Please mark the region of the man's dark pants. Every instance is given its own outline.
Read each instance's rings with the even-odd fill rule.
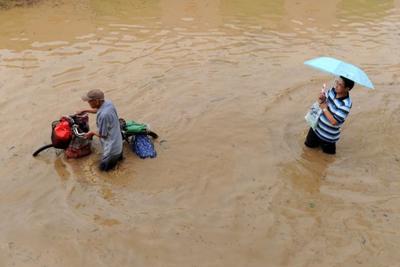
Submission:
[[[320,139],[316,134],[312,128],[310,128],[306,138],[305,143],[306,146],[311,148],[315,148],[319,146],[321,147],[324,153],[331,154],[335,154],[336,152],[336,144],[334,143],[327,142],[323,140]]]
[[[102,159],[100,163],[99,168],[102,171],[108,171],[114,169],[118,162],[122,160],[123,158],[122,152],[121,154],[117,155],[108,156],[108,157]]]

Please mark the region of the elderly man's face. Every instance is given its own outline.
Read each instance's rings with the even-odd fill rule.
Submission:
[[[91,108],[99,108],[100,106],[100,100],[94,99],[96,100],[89,100],[88,102]]]

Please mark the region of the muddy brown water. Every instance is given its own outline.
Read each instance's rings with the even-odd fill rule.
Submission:
[[[400,1],[314,1],[209,0],[201,1],[160,0],[138,1],[93,1],[46,2],[30,7],[0,11],[0,266],[340,266],[399,266],[400,231],[400,103]],[[121,117],[149,123],[161,137],[155,144],[158,154],[156,159],[140,160],[125,147],[125,159],[116,171],[104,174],[96,170],[101,148],[96,140],[93,155],[77,160],[68,160],[59,152],[48,150],[35,159],[30,155],[37,147],[49,142],[50,122],[61,116],[86,107],[79,97],[90,88],[102,88],[116,106]],[[352,92],[353,107],[344,127],[336,156],[328,156],[317,150],[304,149],[303,143],[307,130],[304,115],[324,82],[332,83],[333,77],[305,67],[303,61],[321,55],[333,56],[358,64],[368,73],[377,88],[373,92],[357,86]]]

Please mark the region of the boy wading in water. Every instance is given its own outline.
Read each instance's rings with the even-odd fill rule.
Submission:
[[[323,110],[318,120],[317,125],[314,130],[310,128],[305,141],[305,145],[311,148],[315,148],[320,146],[325,153],[332,154],[336,154],[336,143],[339,139],[340,135],[340,129],[347,117],[352,106],[352,102],[350,97],[349,92],[354,86],[354,82],[344,77],[340,76],[335,82],[335,86],[326,92],[321,92],[318,99],[320,108]]]
[[[116,109],[110,100],[104,100],[104,93],[98,89],[90,90],[84,97],[83,95],[82,100],[88,102],[91,108],[92,109],[86,109],[78,112],[78,114],[87,113],[91,113],[96,114],[96,124],[99,132],[91,131],[85,134],[85,138],[92,139],[94,135],[99,138],[103,150],[102,157],[99,167],[101,171],[107,171],[113,169],[120,160],[122,160],[122,137],[120,127],[119,118]]]

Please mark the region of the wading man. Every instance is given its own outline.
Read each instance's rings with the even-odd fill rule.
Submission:
[[[78,112],[79,114],[84,113],[91,113],[96,114],[96,124],[99,132],[89,131],[85,136],[86,138],[91,139],[95,136],[99,138],[103,150],[102,157],[99,167],[101,171],[107,171],[113,169],[120,160],[122,160],[122,135],[121,135],[119,119],[116,109],[110,100],[104,100],[104,93],[98,89],[90,90],[84,97],[83,95],[82,100],[88,102],[91,108],[92,109],[86,109]]]

